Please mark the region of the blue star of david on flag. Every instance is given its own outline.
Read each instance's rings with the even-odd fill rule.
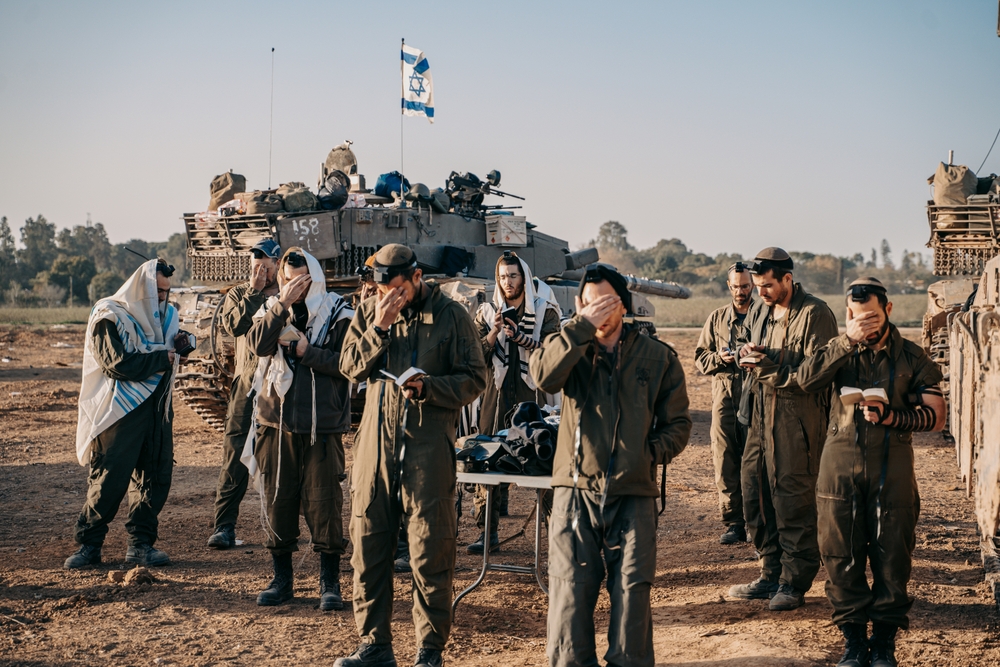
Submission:
[[[425,116],[432,124],[434,115],[433,92],[433,84],[428,62],[423,52],[404,43],[401,50],[401,62],[403,87],[402,106],[402,114],[410,116]]]

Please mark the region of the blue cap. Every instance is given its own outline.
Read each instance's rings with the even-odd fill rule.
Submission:
[[[275,259],[279,259],[281,255],[281,249],[278,243],[271,239],[263,239],[252,247],[251,252],[255,251],[259,251],[269,258]]]

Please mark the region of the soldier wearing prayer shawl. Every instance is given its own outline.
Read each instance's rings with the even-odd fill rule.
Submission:
[[[268,587],[258,595],[257,605],[269,606],[283,603],[293,597],[292,553],[297,550],[300,510],[309,528],[313,550],[320,553],[320,609],[326,611],[344,608],[339,586],[340,556],[344,553],[341,482],[346,462],[341,436],[350,428],[349,384],[339,370],[341,345],[353,312],[340,296],[326,291],[324,273],[317,259],[295,246],[286,251],[278,267],[280,290],[260,311],[247,334],[247,344],[260,359],[254,381],[256,396],[253,428],[241,460],[246,462],[261,494],[268,548],[273,558],[274,576]]]
[[[86,501],[75,526],[74,539],[80,546],[63,564],[67,570],[101,563],[102,543],[126,493],[129,499],[126,562],[152,566],[169,564],[169,555],[153,547],[158,537],[158,515],[165,503],[171,483],[173,460],[171,383],[179,358],[174,349],[188,335],[179,331],[177,311],[167,302],[173,268],[161,260],[150,260],[141,265],[114,295],[96,302],[89,319],[85,341],[76,446],[79,464],[90,466]]]
[[[548,285],[533,278],[528,265],[513,252],[507,251],[498,260],[495,273],[496,285],[492,301],[481,305],[474,322],[479,334],[490,378],[480,402],[479,433],[494,434],[510,426],[510,413],[517,404],[528,400],[545,404],[544,393],[538,390],[528,371],[528,357],[547,335],[559,331],[560,309]],[[498,528],[500,515],[507,513],[500,508],[506,505],[506,483],[494,496],[491,511],[490,549],[495,549],[499,543]],[[484,486],[477,486],[475,498],[476,520],[480,530],[484,530],[487,492]],[[477,540],[467,547],[469,553],[482,553],[486,539],[484,531]],[[514,310],[513,318],[504,318],[504,311]],[[545,497],[547,508],[551,507],[551,491]]]

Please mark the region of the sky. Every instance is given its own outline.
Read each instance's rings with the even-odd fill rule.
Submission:
[[[370,188],[380,173],[402,169],[410,181],[441,187],[451,172],[503,173],[500,189],[526,197],[522,213],[541,230],[581,247],[607,219],[625,224],[631,244],[645,248],[664,238],[679,238],[696,252],[753,255],[764,246],[841,255],[870,252],[885,237],[894,251],[923,250],[929,234],[924,206],[930,194],[926,179],[953,148],[956,162],[978,170],[1000,126],[1000,89],[993,81],[1000,55],[996,3],[991,0],[789,2],[392,2],[58,2],[4,0],[0,2],[0,212],[17,232],[26,217],[42,214],[60,227],[102,221],[113,243],[135,238],[162,240],[182,229],[181,214],[207,208],[211,178],[229,169],[245,175],[252,190],[299,180],[314,188],[329,149],[349,138]],[[434,78],[435,122],[400,116],[400,39],[425,52]],[[1000,172],[1000,146],[996,147],[979,173]],[[274,51],[273,127],[271,123],[272,47]]]

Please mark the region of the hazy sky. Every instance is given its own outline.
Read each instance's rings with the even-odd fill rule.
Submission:
[[[953,148],[958,162],[977,169],[1000,125],[1000,88],[994,83],[1000,56],[994,0],[871,2],[468,2],[31,2],[0,0],[0,215],[7,215],[16,232],[26,217],[41,213],[61,227],[103,221],[114,243],[137,237],[158,241],[182,229],[180,214],[206,208],[211,178],[229,168],[246,175],[250,189],[268,185],[268,142],[271,47],[275,52],[272,185],[293,180],[315,187],[319,167],[331,147],[350,138],[370,187],[380,173],[400,168],[399,38],[426,52],[435,82],[436,121],[404,118],[405,172],[411,181],[442,187],[450,171],[503,172],[501,189],[527,197],[524,213],[544,231],[581,245],[609,218],[622,222],[640,248],[676,236],[697,252],[753,254],[763,246],[841,254],[866,253],[885,236],[895,251],[922,249],[928,235],[924,205],[929,195],[926,179]],[[981,171],[1000,171],[1000,145]]]

